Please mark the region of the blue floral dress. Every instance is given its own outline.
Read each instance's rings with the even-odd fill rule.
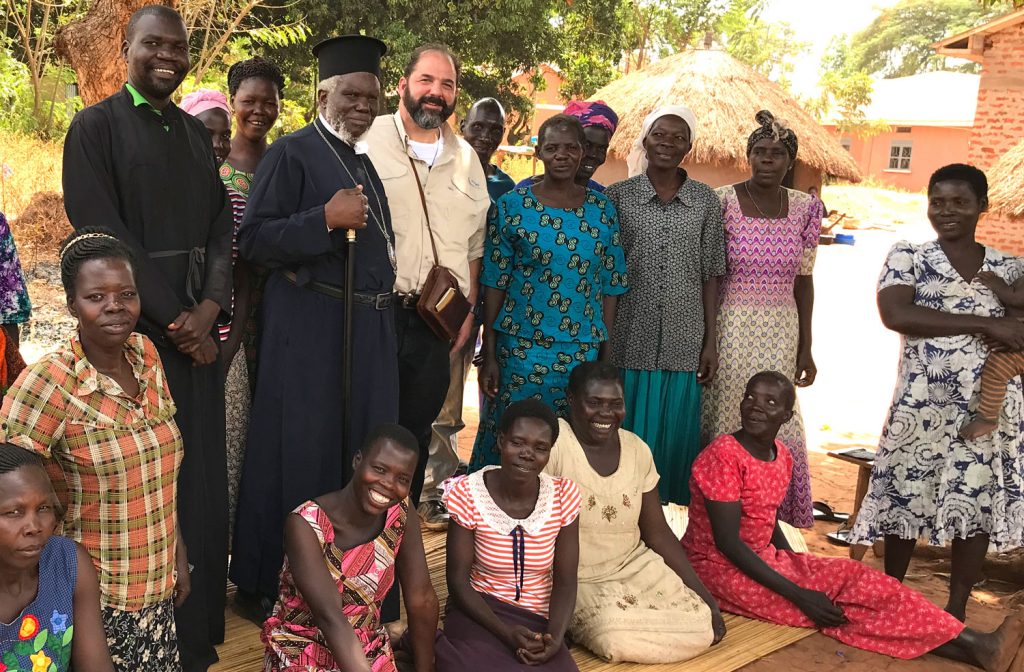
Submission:
[[[65,537],[51,536],[40,554],[37,597],[10,623],[0,623],[0,670],[25,671],[65,672],[69,669],[73,635],[73,597],[77,574],[77,552],[75,542]]]
[[[975,441],[963,441],[958,431],[976,407],[982,370],[988,351],[976,334],[926,338],[903,336],[903,350],[893,402],[883,429],[868,492],[853,530],[854,542],[867,543],[887,534],[906,539],[926,538],[931,545],[942,545],[954,538],[966,538],[981,533],[990,535],[990,541],[999,551],[1024,546],[1024,398],[1020,377],[1010,381],[997,430]],[[914,304],[947,313],[993,317],[1003,317],[1005,310],[992,291],[976,280],[966,282],[953,267],[936,240],[917,245],[902,241],[891,248],[879,279],[879,290],[898,285],[915,287]],[[981,270],[993,272],[1011,284],[1024,274],[1024,260],[987,247]]]
[[[601,342],[608,340],[608,329],[603,319],[602,297],[626,293],[628,287],[625,257],[621,246],[618,216],[612,202],[604,195],[589,189],[582,206],[572,209],[550,208],[536,200],[531,186],[517,188],[501,197],[490,210],[481,284],[506,291],[504,304],[495,322],[496,353],[500,374],[498,395],[486,402],[470,465],[472,471],[500,462],[495,435],[501,415],[511,403],[531,397],[545,401],[563,416],[568,412],[565,392],[570,371],[577,363],[596,360]]]

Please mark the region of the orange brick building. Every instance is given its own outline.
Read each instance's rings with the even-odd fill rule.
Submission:
[[[964,58],[980,63],[982,67],[974,124],[968,148],[968,161],[986,171],[990,171],[1001,158],[1024,138],[1024,9],[1019,9],[973,29],[935,43],[934,47],[940,55]],[[984,243],[1014,254],[1024,254],[1024,218],[1013,218],[1003,214],[989,213],[979,226],[978,239]]]

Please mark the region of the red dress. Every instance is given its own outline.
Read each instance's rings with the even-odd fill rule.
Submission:
[[[742,503],[740,538],[774,570],[800,586],[825,593],[833,602],[842,608],[849,622],[839,627],[820,629],[823,634],[855,647],[903,659],[915,658],[957,637],[965,625],[915,591],[879,571],[849,559],[778,550],[771,543],[778,507],[786,495],[792,467],[791,453],[780,441],[776,441],[776,459],[769,462],[755,458],[731,435],[721,435],[700,454],[693,467],[688,527],[682,541],[695,571],[720,604],[721,610],[752,618],[796,627],[815,627],[814,623],[788,600],[751,579],[719,552],[715,544],[704,500]]]

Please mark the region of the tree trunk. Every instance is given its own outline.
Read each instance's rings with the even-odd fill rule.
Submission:
[[[135,11],[146,5],[154,4],[177,5],[177,0],[165,0],[158,4],[150,0],[92,0],[90,8],[83,17],[71,22],[59,30],[55,39],[55,48],[58,56],[69,64],[76,72],[79,93],[85,105],[92,105],[116,92],[126,81],[126,67],[120,53],[128,20]]]

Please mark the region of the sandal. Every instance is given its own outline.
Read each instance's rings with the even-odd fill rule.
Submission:
[[[837,522],[844,523],[848,521],[850,517],[850,513],[838,512],[834,511],[827,503],[819,501],[812,502],[814,520],[825,522]]]

